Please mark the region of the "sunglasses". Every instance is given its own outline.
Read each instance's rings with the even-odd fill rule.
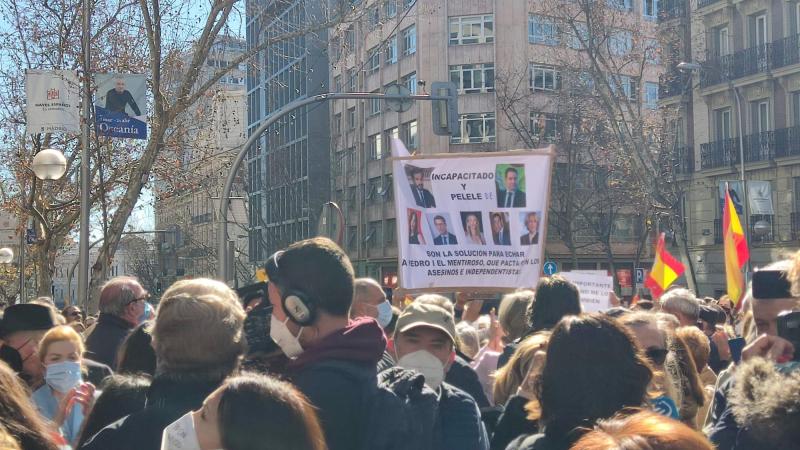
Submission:
[[[659,366],[664,364],[666,357],[668,353],[668,350],[661,348],[648,348],[645,352],[647,358],[654,364]]]

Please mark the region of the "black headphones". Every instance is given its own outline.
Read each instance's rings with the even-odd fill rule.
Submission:
[[[283,309],[290,320],[301,326],[308,326],[314,323],[317,315],[317,302],[315,297],[309,295],[301,290],[287,287],[281,280],[280,269],[278,261],[284,252],[279,250],[271,256],[267,261],[265,268],[270,281],[281,287],[281,300]]]

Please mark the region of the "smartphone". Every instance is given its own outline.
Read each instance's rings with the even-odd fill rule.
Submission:
[[[732,358],[734,363],[738,363],[740,362],[743,349],[746,343],[745,339],[741,337],[736,337],[738,338],[733,338],[728,340],[728,344],[730,349]]]
[[[795,350],[793,360],[796,361],[800,361],[800,311],[786,311],[779,314],[777,320],[778,336],[787,340],[793,344]]]
[[[759,299],[792,298],[791,286],[787,278],[785,271],[768,270],[760,270],[753,273],[752,280],[752,289],[753,297]]]

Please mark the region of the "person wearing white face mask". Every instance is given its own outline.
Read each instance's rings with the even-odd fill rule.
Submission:
[[[244,374],[227,379],[223,385],[208,396],[200,409],[188,413],[166,427],[163,433],[161,450],[210,450],[215,449],[236,450],[259,450],[267,448],[273,450],[327,450],[324,436],[315,411],[303,394],[290,384],[268,376],[251,373]]]
[[[439,394],[438,416],[437,425],[442,441],[441,449],[446,450],[466,449],[484,450],[489,448],[489,441],[483,424],[478,406],[474,399],[463,391],[445,382],[445,374],[455,359],[455,340],[456,332],[454,317],[445,309],[433,304],[415,302],[408,305],[398,319],[393,340],[389,347],[397,366],[421,373],[425,378],[425,383]]]
[[[354,281],[354,292],[353,303],[351,307],[350,314],[351,319],[363,317],[371,317],[377,320],[380,326],[385,329],[390,323],[392,319],[392,308],[386,297],[386,294],[378,282],[370,278],[359,278]]]
[[[68,326],[59,326],[48,331],[40,343],[39,354],[41,361],[45,368],[45,384],[32,394],[32,399],[41,415],[52,422],[56,426],[67,441],[74,444],[79,436],[83,422],[93,405],[95,388],[92,384],[83,382],[82,367],[82,357],[84,349],[81,337],[74,329]]]
[[[349,312],[353,301],[354,279],[352,266],[346,254],[331,240],[324,238],[314,238],[297,242],[271,256],[265,267],[269,283],[268,288],[269,300],[273,307],[270,325],[270,337],[291,360],[287,365],[285,375],[318,409],[330,450],[360,450],[364,442],[371,439],[369,427],[362,425],[372,418],[365,408],[377,394],[377,364],[385,350],[386,342],[383,331],[374,319],[362,317],[350,321]]]

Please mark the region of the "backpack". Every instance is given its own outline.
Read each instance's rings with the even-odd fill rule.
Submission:
[[[333,369],[352,378],[363,387],[361,394],[361,404],[358,429],[366,431],[358,448],[352,450],[437,450],[441,448],[441,434],[438,429],[438,395],[424,383],[424,376],[416,372],[398,367],[393,367],[378,373],[377,384],[372,374],[368,375],[362,369],[344,361],[328,361],[317,366]]]

